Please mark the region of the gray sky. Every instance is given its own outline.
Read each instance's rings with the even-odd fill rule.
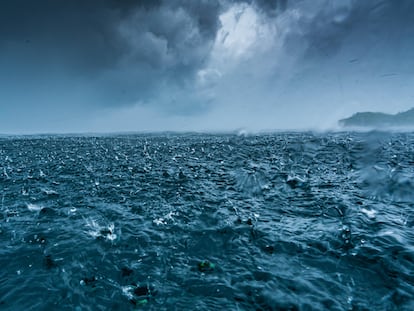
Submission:
[[[359,111],[380,111],[394,113],[414,107],[414,1],[408,0],[129,0],[8,0],[0,2],[0,133],[151,131],[176,130],[220,130],[325,129],[335,128],[337,120]]]

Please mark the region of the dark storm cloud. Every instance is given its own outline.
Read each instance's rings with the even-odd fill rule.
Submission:
[[[139,103],[155,103],[168,114],[187,112],[205,112],[221,91],[197,90],[197,76],[201,71],[206,86],[213,89],[223,81],[222,68],[209,68],[216,42],[216,36],[221,28],[221,15],[234,5],[251,6],[259,17],[259,22],[276,25],[275,38],[264,38],[275,43],[269,45],[282,51],[267,51],[264,56],[259,46],[269,44],[258,39],[260,44],[253,45],[250,56],[259,60],[236,63],[238,67],[274,68],[265,62],[278,62],[277,58],[283,53],[298,60],[298,64],[319,64],[327,59],[333,59],[343,51],[355,67],[364,56],[363,52],[371,48],[384,55],[384,62],[389,62],[393,51],[399,51],[400,61],[407,60],[407,54],[411,52],[412,40],[407,39],[414,37],[414,1],[406,0],[199,0],[38,0],[10,0],[0,2],[0,91],[2,112],[11,113],[23,107],[29,110],[28,114],[40,107],[47,107],[49,113],[63,113],[56,107],[78,107],[73,113],[84,111],[80,107],[101,106],[112,107],[131,105]],[[235,70],[223,88],[227,94],[229,89],[238,90],[243,73],[247,78],[253,70],[259,77],[255,83],[262,85],[257,98],[262,97],[266,84],[271,92],[267,95],[268,99],[275,95],[274,77],[263,74],[265,81],[260,80],[258,68]],[[209,96],[203,102],[204,93]],[[353,48],[359,53],[351,53]]]
[[[263,13],[268,15],[272,15],[278,12],[284,11],[287,8],[288,4],[288,0],[226,0],[228,1],[223,1],[222,4],[230,5],[236,3],[244,3],[253,6],[258,9]],[[292,1],[295,2],[295,0]]]
[[[385,0],[349,1],[331,1],[321,8],[315,16],[310,21],[304,34],[304,38],[310,43],[308,51],[308,55],[325,57],[334,55],[343,47],[343,43],[351,36],[352,43],[356,45],[369,47],[373,42],[386,41],[387,47],[392,49],[392,46],[407,39],[405,32],[414,30],[414,2],[409,0],[396,0],[398,1]]]
[[[367,0],[363,1],[353,0],[316,0],[312,1],[304,0],[234,0],[230,3],[245,3],[253,6],[261,13],[271,19],[276,18],[283,14],[286,10],[295,11],[300,15],[297,27],[287,39],[287,49],[297,46],[297,41],[304,41],[307,46],[306,55],[311,57],[320,56],[324,57],[333,55],[340,50],[345,39],[352,33],[359,40],[373,39],[379,41],[384,39],[390,40],[393,35],[396,42],[407,37],[407,33],[412,33],[414,26],[414,1],[408,0]]]
[[[122,8],[126,8],[124,3],[122,7],[117,7],[113,1],[66,1],[58,0],[26,1],[19,0],[15,1],[3,1],[0,5],[0,44],[3,50],[14,47],[27,55],[26,62],[48,62],[56,60],[64,64],[76,65],[80,68],[89,70],[95,67],[99,68],[113,61],[115,56],[120,52],[119,43],[114,33],[114,27],[122,17]]]
[[[287,9],[295,9],[308,10],[313,13],[303,18],[300,37],[296,34],[291,40],[308,40],[310,53],[332,54],[339,49],[343,40],[353,28],[363,24],[367,20],[372,20],[376,23],[387,23],[377,26],[382,30],[388,27],[393,27],[392,23],[413,13],[414,3],[408,0],[392,1],[324,1],[246,0],[223,1],[213,0],[192,1],[178,0],[104,0],[100,1],[84,0],[65,1],[61,0],[41,0],[37,1],[15,0],[0,2],[0,54],[5,62],[22,66],[28,66],[28,70],[49,67],[62,67],[67,74],[79,74],[94,78],[114,74],[115,79],[110,79],[106,82],[122,93],[122,86],[134,85],[138,93],[148,91],[158,78],[162,82],[167,76],[170,83],[173,75],[176,82],[183,82],[205,63],[209,55],[211,45],[219,25],[219,14],[223,11],[222,4],[247,3],[254,6],[265,15],[279,14]],[[120,78],[116,70],[128,71],[127,77],[137,82],[122,81],[116,85]]]
[[[16,75],[21,84],[36,84],[35,78],[39,81],[63,77],[79,79],[102,93],[99,100],[108,104],[117,104],[145,99],[163,83],[184,84],[206,60],[218,26],[219,3],[215,1],[180,1],[176,0],[162,1],[145,0],[137,1],[104,0],[100,1],[82,0],[69,1],[59,0],[49,0],[29,1],[17,0],[15,1],[1,1],[0,6],[0,65],[4,68],[3,73],[8,71]]]

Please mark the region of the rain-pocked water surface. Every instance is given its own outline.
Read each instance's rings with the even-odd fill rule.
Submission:
[[[385,310],[414,310],[414,133],[368,133],[284,133],[253,135],[160,134],[94,136],[44,136],[4,137],[0,139],[0,310]]]

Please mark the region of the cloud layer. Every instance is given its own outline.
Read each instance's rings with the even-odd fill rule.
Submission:
[[[112,127],[123,131],[125,125],[110,117],[126,110],[140,111],[136,119],[142,118],[142,109],[162,120],[177,118],[206,129],[222,129],[225,122],[228,127],[276,128],[298,127],[305,122],[309,126],[322,122],[318,117],[321,111],[331,110],[332,118],[359,108],[390,110],[390,101],[398,109],[408,107],[413,96],[406,84],[413,79],[414,64],[412,59],[414,27],[414,2],[407,0],[369,0],[365,1],[299,0],[139,0],[100,0],[44,0],[34,1],[16,0],[0,2],[0,62],[1,120],[13,132],[25,127],[17,121],[10,125],[10,116],[20,115],[27,131],[58,130],[59,124],[69,123],[79,125],[79,130],[94,130],[90,116],[97,115],[114,123]],[[132,120],[127,130],[142,130]],[[401,95],[397,102],[392,96],[397,90]],[[179,124],[170,124],[171,129],[181,129]],[[46,123],[49,127],[38,127],[39,122]],[[367,92],[380,92],[370,97]],[[295,112],[296,117],[286,121]],[[62,131],[73,129],[65,126]],[[303,116],[297,110],[307,112]]]

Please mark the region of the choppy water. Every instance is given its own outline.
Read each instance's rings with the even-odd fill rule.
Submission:
[[[0,139],[0,255],[0,310],[361,310],[414,310],[414,134],[329,134],[281,133],[256,136],[216,135],[144,135],[89,137],[12,137]]]

